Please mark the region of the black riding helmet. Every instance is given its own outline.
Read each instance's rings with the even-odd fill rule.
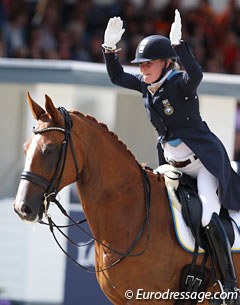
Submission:
[[[138,63],[150,61],[158,59],[171,59],[175,61],[177,57],[171,45],[171,43],[169,39],[163,36],[159,35],[152,35],[144,38],[139,44],[136,50],[135,59],[130,63]]]

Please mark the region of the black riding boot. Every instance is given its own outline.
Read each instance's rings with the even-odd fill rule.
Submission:
[[[222,278],[223,286],[225,292],[237,292],[231,297],[229,297],[225,300],[226,304],[231,304],[240,305],[240,297],[239,292],[237,288],[237,280],[232,258],[231,251],[231,246],[222,223],[217,213],[213,213],[210,223],[205,227],[205,231],[208,243],[214,259],[217,263],[220,274]]]

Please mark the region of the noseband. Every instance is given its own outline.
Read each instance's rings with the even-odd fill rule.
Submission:
[[[65,166],[67,153],[68,143],[70,146],[75,166],[77,174],[76,179],[78,179],[80,175],[80,171],[77,160],[71,135],[71,130],[73,125],[72,120],[68,111],[63,107],[59,107],[58,109],[64,118],[65,124],[65,128],[59,127],[50,127],[44,128],[39,130],[33,129],[33,134],[42,134],[46,132],[53,131],[58,131],[64,133],[64,138],[61,144],[61,147],[56,167],[54,173],[50,182],[44,178],[37,174],[27,171],[23,171],[21,175],[21,179],[26,180],[33,183],[38,186],[44,190],[44,204],[45,214],[47,212],[51,199],[55,198],[59,190],[59,186],[60,186]]]

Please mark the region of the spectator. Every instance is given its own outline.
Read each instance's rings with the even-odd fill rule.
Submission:
[[[102,56],[98,53],[101,35],[109,18],[118,15],[124,19],[126,31],[121,45],[124,50],[121,55],[121,62],[127,63],[133,59],[136,47],[143,37],[153,34],[168,35],[176,6],[181,9],[184,22],[182,30],[204,72],[227,73],[239,74],[240,66],[240,51],[239,47],[240,33],[240,10],[236,0],[228,0],[226,7],[223,11],[219,12],[214,11],[209,0],[198,0],[193,7],[184,6],[181,0],[172,0],[166,1],[166,5],[159,5],[153,0],[137,0],[138,6],[135,0],[40,0],[35,3],[25,0],[1,0],[0,5],[0,22],[1,26],[0,37],[0,57],[38,58],[102,62]]]
[[[27,37],[27,19],[28,19],[26,7],[24,4],[24,2],[19,0],[17,5],[15,1],[11,2],[11,7],[9,16],[9,20],[3,25],[3,38],[5,43],[6,55],[9,57],[28,57],[29,53],[28,54]]]
[[[232,30],[227,30],[229,31],[225,32],[224,38],[224,42],[222,45],[222,52],[224,60],[224,68],[227,73],[232,73],[234,69],[235,60],[236,60],[239,48],[239,44],[238,39],[236,35]]]

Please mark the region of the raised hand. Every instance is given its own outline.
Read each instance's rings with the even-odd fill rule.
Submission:
[[[123,22],[120,17],[112,17],[114,18],[110,18],[104,35],[104,42],[102,45],[102,47],[108,50],[114,50],[117,48],[116,45],[121,39],[122,36],[125,30],[123,27]]]
[[[172,45],[178,45],[180,42],[182,35],[181,29],[182,27],[181,23],[181,19],[179,11],[176,8],[175,13],[175,19],[173,23],[172,22],[171,30],[169,36],[170,40]]]

